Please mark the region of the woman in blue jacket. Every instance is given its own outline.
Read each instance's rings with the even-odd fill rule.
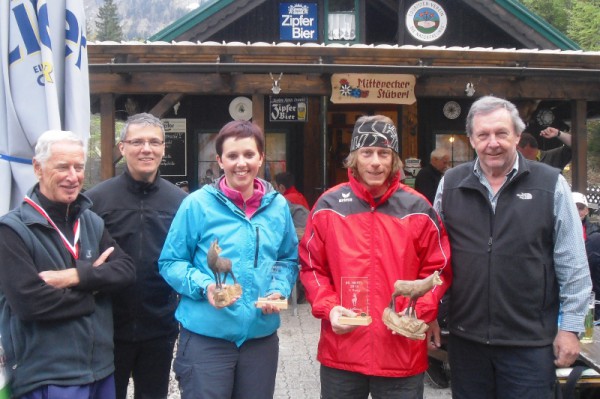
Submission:
[[[297,259],[297,240],[290,212],[285,199],[267,182],[256,177],[264,159],[264,135],[257,125],[244,121],[233,121],[223,127],[215,140],[217,160],[225,175],[188,196],[181,205],[173,221],[159,260],[160,274],[182,296],[175,315],[182,327],[174,367],[183,399],[192,398],[273,398],[278,358],[278,337],[276,331],[280,324],[279,309],[271,304],[259,309],[255,305],[257,298],[267,296],[272,299],[289,296],[298,274]],[[220,256],[231,260],[234,274],[243,291],[229,306],[216,306],[213,296],[216,287],[215,278],[207,263],[207,252],[215,239],[222,250]],[[226,284],[234,283],[229,276]]]

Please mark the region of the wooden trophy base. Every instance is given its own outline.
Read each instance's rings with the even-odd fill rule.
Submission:
[[[213,298],[217,307],[222,308],[228,306],[234,302],[235,298],[240,297],[242,293],[242,289],[241,285],[237,284],[225,286],[224,285],[221,289],[215,290]]]
[[[371,316],[366,315],[364,315],[354,317],[344,316],[340,316],[338,320],[339,324],[346,325],[348,325],[367,326],[371,324],[372,320]]]
[[[261,308],[268,304],[272,305],[282,310],[287,309],[288,309],[288,303],[287,299],[268,299],[265,297],[259,297],[255,304],[257,308]]]

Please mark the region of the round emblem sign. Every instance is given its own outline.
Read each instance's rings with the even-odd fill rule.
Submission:
[[[443,113],[446,118],[451,119],[455,119],[459,117],[461,112],[461,108],[459,104],[457,102],[453,101],[449,101],[444,104],[443,109]]]
[[[431,1],[416,1],[409,9],[406,15],[406,26],[408,31],[417,40],[425,42],[431,42],[441,37],[445,31],[447,26],[447,17],[445,11],[437,2]]]

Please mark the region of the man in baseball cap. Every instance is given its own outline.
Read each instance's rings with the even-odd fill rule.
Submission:
[[[572,192],[573,203],[575,202],[582,223],[584,239],[587,241],[588,237],[592,234],[600,231],[600,226],[597,224],[590,221],[589,216],[589,204],[585,195],[581,193],[577,192]]]

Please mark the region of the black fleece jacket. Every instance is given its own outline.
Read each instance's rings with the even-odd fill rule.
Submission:
[[[136,285],[112,294],[115,329],[115,339],[130,342],[136,342],[178,334],[178,326],[174,316],[177,303],[177,295],[159,274],[157,262],[172,221],[187,193],[158,175],[153,183],[135,181],[126,168],[124,173],[101,183],[86,192],[93,202],[92,210],[102,217],[111,235],[128,254],[133,258],[136,270]]]

